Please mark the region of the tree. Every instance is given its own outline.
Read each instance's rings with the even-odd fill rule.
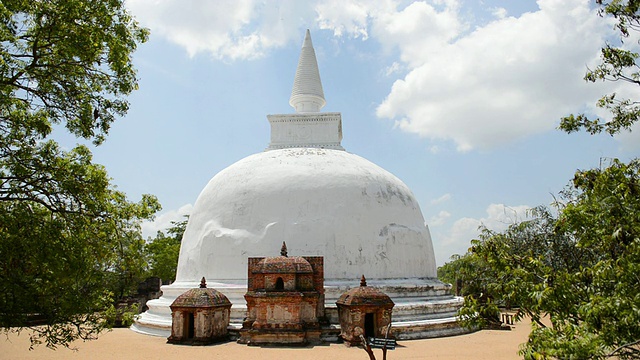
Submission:
[[[534,219],[510,226],[505,232],[497,233],[485,230],[480,238],[473,241],[469,256],[485,262],[495,273],[495,278],[486,278],[484,286],[492,298],[492,302],[482,301],[473,294],[469,295],[461,312],[468,326],[483,320],[473,315],[486,313],[487,308],[496,304],[511,304],[517,306],[516,321],[527,315],[533,320],[533,328],[520,353],[529,359],[554,358],[602,359],[615,356],[622,359],[640,357],[640,351],[640,250],[640,161],[636,160],[626,164],[613,159],[608,167],[577,172],[572,184],[556,203],[558,214],[557,218],[543,208],[536,209]],[[550,324],[542,320],[547,315]]]
[[[601,63],[594,68],[587,71],[584,79],[589,82],[604,81],[622,81],[640,87],[640,67],[638,61],[639,53],[624,47],[624,41],[630,37],[630,32],[640,30],[640,0],[613,0],[609,1],[595,0],[600,7],[599,12],[600,16],[611,16],[617,20],[616,28],[619,32],[621,37],[621,43],[619,47],[608,43],[601,51]],[[594,135],[605,131],[611,135],[618,133],[623,130],[630,130],[631,126],[640,119],[640,105],[636,100],[620,98],[617,93],[605,95],[597,102],[597,106],[608,110],[613,114],[612,119],[604,122],[600,119],[590,119],[584,114],[570,115],[562,119],[559,128],[569,133],[583,129]]]
[[[0,259],[0,327],[7,331],[19,331],[36,319],[44,327],[35,327],[32,344],[44,342],[49,346],[66,345],[75,338],[90,339],[106,326],[101,313],[110,305],[120,277],[111,275],[135,267],[130,263],[124,264],[121,255],[140,238],[140,220],[151,217],[160,207],[154,196],[145,195],[139,203],[129,202],[124,194],[115,190],[103,166],[93,163],[89,148],[81,145],[64,151],[52,137],[54,126],[63,127],[76,136],[98,145],[103,142],[114,119],[125,114],[128,108],[126,96],[138,86],[130,56],[140,42],[147,41],[147,30],[140,28],[126,11],[122,0],[5,0],[0,3]]]
[[[165,281],[174,281],[175,279],[181,242],[187,224],[187,220],[181,220],[183,221],[171,222],[172,226],[167,231],[168,235],[163,232],[159,231],[154,239],[152,239],[145,245],[145,252],[149,262],[149,275],[158,277]]]
[[[453,284],[456,294],[464,296],[467,302],[480,302],[481,306],[469,306],[468,308],[478,312],[469,317],[461,313],[462,323],[468,327],[491,328],[495,328],[500,326],[499,311],[496,301],[500,294],[495,294],[495,289],[491,286],[494,282],[497,276],[496,271],[483,259],[468,251],[467,253],[461,256],[457,254],[451,256],[451,261],[438,268],[438,278],[443,281]]]
[[[533,219],[510,226],[506,231],[499,233],[484,229],[479,239],[473,240],[471,250],[447,269],[462,269],[470,263],[487,264],[494,277],[480,276],[480,286],[468,293],[460,315],[466,325],[482,324],[483,318],[495,304],[517,306],[516,320],[529,315],[534,324],[527,343],[522,345],[521,354],[528,359],[569,359],[640,358],[640,262],[640,159],[633,160],[626,164],[614,159],[604,167],[576,172],[573,182],[554,204],[554,209],[536,208]],[[569,133],[583,129],[593,134],[605,131],[612,135],[631,128],[640,115],[638,103],[631,99],[621,99],[614,93],[601,98],[597,105],[613,112],[611,121],[590,120],[585,115],[569,116],[562,120],[559,128]],[[640,74],[637,61],[638,53],[608,44],[602,50],[602,63],[586,74],[585,79],[592,82],[599,80],[623,81],[640,86]],[[640,28],[640,1],[630,0],[598,1],[601,16],[613,16],[617,21],[616,28],[620,31],[622,43]]]

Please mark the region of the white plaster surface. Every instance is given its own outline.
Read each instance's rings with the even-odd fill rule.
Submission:
[[[343,151],[311,148],[296,148],[270,151],[252,155],[237,162],[214,176],[197,199],[182,241],[176,282],[192,282],[205,277],[208,282],[235,280],[247,281],[247,256],[277,256],[283,241],[287,243],[289,254],[297,256],[318,255],[325,257],[325,279],[358,279],[363,273],[369,279],[416,278],[436,278],[436,266],[429,232],[425,225],[419,206],[410,190],[395,176],[363,158]]]
[[[341,113],[316,113],[267,115],[271,128],[271,140],[267,150],[300,147],[308,147],[330,149],[345,150],[341,145],[342,136]]]
[[[316,57],[309,30],[306,32],[297,67],[289,104],[299,113],[310,112],[318,112],[326,103],[317,63]]]

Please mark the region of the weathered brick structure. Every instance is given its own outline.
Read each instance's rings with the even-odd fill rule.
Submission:
[[[199,288],[192,289],[177,297],[170,307],[172,312],[172,328],[171,335],[168,339],[168,343],[199,345],[203,345],[227,340],[227,329],[229,324],[231,303],[225,295],[214,289],[206,288],[205,278],[203,277]]]
[[[341,336],[348,345],[359,344],[361,341],[358,335],[363,334],[366,338],[373,337],[385,337],[388,326],[391,322],[394,303],[391,298],[376,288],[367,286],[366,280],[363,274],[359,287],[351,289],[341,295],[336,303],[338,308],[341,330]],[[356,327],[361,329],[356,331]],[[392,337],[390,333],[388,337]]]
[[[244,322],[238,342],[251,345],[274,344],[297,344],[316,343],[320,341],[320,328],[319,321],[324,315],[324,280],[323,257],[317,256],[291,257],[287,255],[286,245],[283,243],[280,257],[252,257],[248,259],[248,290],[245,296],[247,304],[247,317]]]

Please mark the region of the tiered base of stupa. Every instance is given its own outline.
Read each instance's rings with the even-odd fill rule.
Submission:
[[[430,338],[462,334],[469,331],[458,324],[456,314],[463,303],[463,298],[451,295],[451,286],[436,279],[403,279],[383,280],[367,279],[369,286],[374,286],[391,297],[395,304],[392,319],[392,332],[398,340]],[[171,333],[171,311],[169,307],[176,297],[188,290],[198,286],[198,283],[176,282],[176,283],[162,287],[163,297],[146,302],[149,310],[140,315],[131,329],[140,333],[157,336],[168,337]],[[322,339],[328,342],[338,341],[339,323],[336,301],[340,295],[355,285],[353,280],[325,280],[325,315],[330,324],[323,330]],[[233,304],[231,311],[231,323],[229,327],[230,334],[237,334],[246,315],[246,305],[244,296],[247,291],[246,282],[242,284],[238,281],[218,281],[209,281],[209,286],[225,294]]]

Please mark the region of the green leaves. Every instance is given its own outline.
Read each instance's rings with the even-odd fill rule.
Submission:
[[[467,254],[444,266],[445,270],[456,269],[456,276],[473,285],[467,288],[465,305],[461,311],[465,324],[472,326],[485,325],[495,311],[495,305],[519,308],[515,317],[531,316],[534,324],[527,343],[522,345],[521,354],[528,359],[568,358],[585,359],[602,359],[614,354],[619,358],[637,358],[640,352],[638,347],[640,336],[640,220],[640,161],[634,160],[627,164],[612,159],[606,168],[577,171],[569,189],[561,194],[555,213],[543,208],[533,209],[531,220],[511,225],[505,232],[497,233],[484,229],[480,238],[472,241],[472,247]],[[474,274],[462,272],[470,264],[476,264],[478,282],[474,283]]]
[[[176,222],[172,222],[172,227],[166,230],[169,236],[159,231],[155,238],[150,240],[146,245],[144,250],[149,262],[149,276],[156,276],[160,278],[164,281],[175,281],[178,260],[182,237],[186,228],[187,220]]]
[[[131,56],[138,44],[147,40],[148,32],[138,26],[125,9],[122,0],[53,0],[49,1],[5,0],[0,3],[0,259],[0,327],[7,331],[15,331],[21,326],[43,324],[33,329],[32,344],[45,343],[48,347],[67,346],[72,339],[91,339],[107,325],[102,318],[116,296],[126,295],[146,266],[142,254],[144,242],[140,234],[140,221],[151,217],[160,207],[155,197],[145,195],[139,203],[129,202],[123,193],[116,191],[103,166],[94,163],[89,149],[83,145],[65,151],[50,137],[55,124],[63,125],[70,133],[98,144],[103,142],[113,121],[127,112],[126,96],[137,87],[136,73],[131,63]]]
[[[604,131],[611,135],[615,135],[621,131],[630,131],[632,125],[640,119],[640,104],[631,99],[620,98],[614,93],[603,96],[596,105],[611,112],[612,116],[610,120],[603,122],[600,118],[590,119],[583,114],[575,115],[570,115],[561,119],[559,129],[569,133],[584,130],[591,134],[596,134]],[[601,51],[601,62],[593,70],[589,69],[585,76],[585,80],[590,82],[603,81],[623,81],[636,86],[640,86],[640,68],[638,64],[638,53],[623,47],[617,47],[607,44]],[[634,0],[616,0],[608,1],[596,0],[600,7],[600,16],[610,16],[617,20],[616,28],[620,31],[622,43],[630,35],[629,31],[638,31],[640,24],[640,1]]]
[[[7,106],[0,114],[1,120],[16,119],[4,115],[6,111],[22,110],[22,123],[42,111],[51,123],[63,123],[70,132],[80,137],[93,140],[97,145],[103,141],[115,117],[124,115],[129,107],[124,97],[137,87],[136,73],[131,63],[131,55],[139,42],[147,41],[148,31],[139,27],[126,11],[121,1],[87,1],[83,0],[23,1],[10,0],[2,3],[0,10],[0,36],[3,45],[0,51],[0,92],[5,100],[10,98],[15,101],[1,102]]]

